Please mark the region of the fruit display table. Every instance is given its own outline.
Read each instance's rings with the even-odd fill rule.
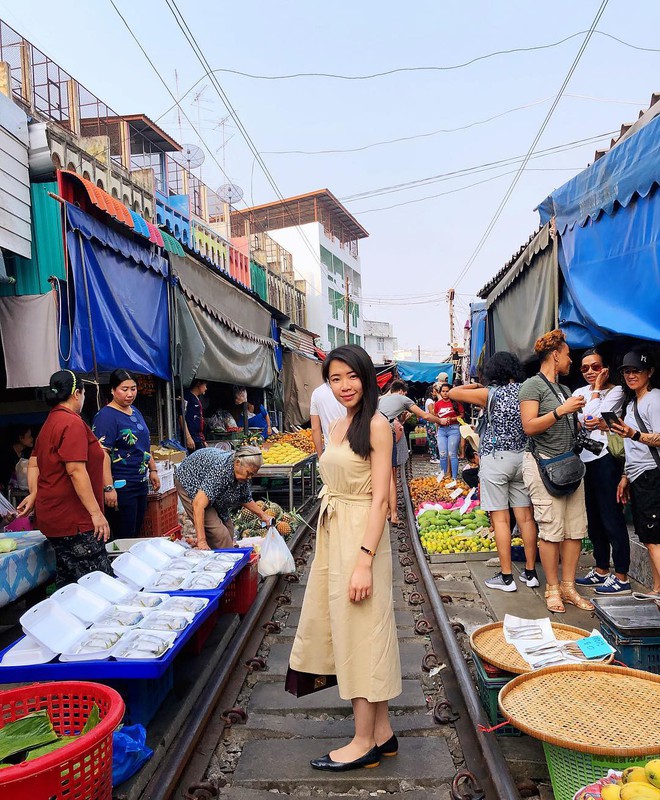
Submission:
[[[317,473],[317,455],[313,453],[293,464],[270,464],[266,463],[262,466],[257,474],[257,477],[274,478],[281,478],[288,479],[289,491],[289,510],[294,509],[294,476],[300,474],[302,495],[301,505],[305,502],[306,496],[306,490],[305,471],[309,466],[311,475],[310,488],[310,496],[315,492]]]

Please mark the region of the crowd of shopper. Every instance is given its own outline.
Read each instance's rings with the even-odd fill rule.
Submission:
[[[490,514],[500,561],[500,571],[485,583],[489,588],[516,591],[511,559],[511,525],[514,520],[524,544],[526,565],[519,579],[531,587],[540,585],[535,568],[537,540],[546,581],[545,596],[548,611],[563,614],[567,603],[586,611],[594,607],[577,589],[591,589],[604,596],[630,593],[629,569],[632,551],[623,507],[630,499],[635,533],[648,550],[653,583],[652,594],[660,596],[660,390],[653,387],[654,363],[648,350],[629,351],[614,374],[598,349],[586,350],[579,366],[586,383],[572,393],[562,381],[573,364],[564,333],[555,329],[536,340],[535,351],[541,365],[538,373],[525,380],[522,365],[511,353],[496,353],[483,368],[483,384],[474,383],[449,389],[447,399],[482,408],[478,461],[464,474],[479,485],[481,507]],[[592,543],[595,565],[582,578],[576,575],[584,538],[588,536]],[[478,467],[478,480],[472,475]]]

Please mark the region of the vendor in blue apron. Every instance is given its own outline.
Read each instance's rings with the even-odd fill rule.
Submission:
[[[125,369],[117,369],[110,375],[109,386],[113,399],[95,415],[92,429],[104,449],[109,453],[114,484],[117,490],[117,508],[107,512],[112,538],[133,538],[139,536],[146,510],[149,485],[157,492],[160,488],[160,479],[150,452],[150,437],[146,422],[138,409],[133,406],[137,393],[137,384],[132,374]],[[105,486],[104,492],[113,491],[113,486]]]
[[[252,394],[248,393],[247,401],[248,411],[248,426],[251,428],[260,428],[262,439],[266,440],[272,433],[271,423],[269,415],[265,407],[262,403],[262,397],[260,393]],[[244,424],[243,417],[241,413],[237,420],[237,425],[242,428]]]
[[[184,392],[185,410],[185,422],[183,428],[183,433],[188,453],[206,447],[206,442],[204,432],[205,423],[204,418],[204,413],[201,398],[207,391],[207,382],[199,379],[194,379],[189,389]]]

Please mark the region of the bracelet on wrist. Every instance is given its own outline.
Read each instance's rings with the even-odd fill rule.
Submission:
[[[554,417],[556,421],[558,421],[560,420],[560,416],[557,411],[557,409],[554,409],[552,412]]]
[[[641,433],[640,431],[636,431],[632,434],[631,438],[633,441],[638,442],[641,440]]]
[[[361,551],[369,555],[373,558],[375,557],[376,553],[376,552],[371,550],[364,546],[361,546]]]

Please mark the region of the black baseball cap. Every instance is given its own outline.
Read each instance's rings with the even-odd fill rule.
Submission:
[[[647,370],[654,367],[654,362],[652,357],[648,352],[640,351],[630,351],[625,355],[622,363],[619,369],[620,371],[626,368],[633,368],[643,370]]]

